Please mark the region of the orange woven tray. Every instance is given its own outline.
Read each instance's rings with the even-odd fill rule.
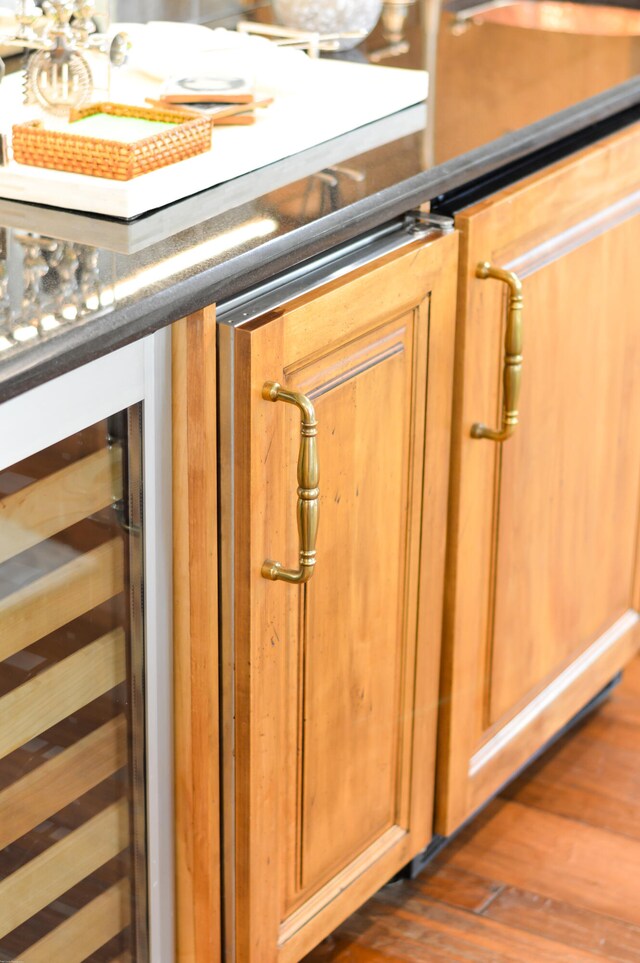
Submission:
[[[13,158],[21,164],[65,171],[118,180],[127,180],[207,151],[211,146],[211,123],[207,117],[189,118],[177,111],[156,109],[111,103],[98,103],[71,113],[70,123],[95,114],[107,114],[176,124],[173,128],[130,143],[94,138],[68,132],[46,130],[39,120],[13,126]]]

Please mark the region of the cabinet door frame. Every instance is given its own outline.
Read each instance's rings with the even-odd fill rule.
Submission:
[[[326,346],[349,344],[375,326],[376,311],[386,324],[414,307],[414,292],[389,283],[400,255],[406,271],[415,258],[422,299],[431,298],[431,339],[420,323],[425,372],[427,365],[426,347],[429,342],[429,389],[413,375],[414,403],[427,419],[425,463],[434,467],[424,492],[422,469],[411,496],[419,510],[411,523],[415,531],[412,560],[422,553],[422,567],[415,564],[411,590],[423,600],[416,610],[416,637],[430,641],[418,648],[417,703],[434,715],[437,702],[438,662],[432,655],[439,647],[443,585],[457,238],[435,236],[369,264],[340,281],[319,289],[326,312],[311,321],[306,317],[304,298],[250,322],[246,329],[220,326],[220,398],[234,398],[234,410],[220,410],[222,504],[232,509],[222,513],[223,755],[227,958],[249,963],[294,963],[382,885],[430,840],[432,832],[433,745],[429,746],[428,721],[416,730],[401,781],[408,787],[408,767],[414,766],[413,792],[404,792],[406,829],[394,825],[360,855],[282,919],[284,869],[270,872],[278,856],[278,835],[286,790],[277,753],[279,722],[273,722],[265,708],[276,691],[285,700],[284,669],[278,666],[278,642],[261,639],[258,627],[287,622],[285,595],[296,587],[259,578],[265,532],[274,533],[280,545],[293,502],[270,492],[252,500],[252,483],[259,492],[268,455],[261,446],[286,447],[285,420],[292,434],[300,434],[294,411],[283,416],[260,397],[264,378],[282,379],[283,371],[325,356]],[[387,280],[382,301],[358,322],[358,307],[331,311],[331,304],[365,304],[373,268]],[[255,687],[256,718],[246,711],[249,687]],[[282,561],[288,565],[295,561],[295,544],[290,544]],[[341,288],[346,282],[353,286],[346,301]],[[294,470],[289,487],[295,499]]]
[[[147,745],[147,859],[149,910],[149,959],[161,963],[174,963],[174,863],[172,839],[173,812],[172,761],[173,722],[171,564],[171,450],[166,427],[171,424],[169,331],[162,331],[77,368],[0,404],[1,470],[113,414],[138,403],[143,402],[143,481],[145,497],[144,534],[145,575],[146,707]]]
[[[631,611],[515,708],[509,717],[483,729],[480,721],[486,702],[488,643],[491,633],[501,445],[470,437],[473,422],[500,423],[501,381],[506,306],[505,285],[476,278],[476,263],[486,260],[516,273],[523,279],[629,220],[640,212],[640,126],[636,125],[548,168],[461,212],[455,220],[461,231],[461,258],[452,451],[452,489],[449,518],[447,592],[443,654],[443,700],[441,709],[436,830],[444,835],[451,833],[489,799],[587,703],[632,656],[640,638],[636,617]],[[523,382],[527,377],[527,325],[536,324],[527,314],[525,285]],[[566,344],[565,362],[570,366],[575,344]],[[638,608],[638,572],[632,598]],[[521,419],[536,415],[523,409]]]
[[[175,755],[176,963],[198,963],[201,959],[217,963],[221,954],[219,715],[217,471],[215,308],[210,306],[174,323],[172,330],[172,356],[173,546]]]

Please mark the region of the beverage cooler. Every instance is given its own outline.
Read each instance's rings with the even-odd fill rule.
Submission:
[[[0,961],[169,962],[172,958],[172,870],[170,604],[168,527],[170,523],[165,420],[159,393],[163,363],[162,338],[158,335],[88,365],[0,405],[0,707]]]

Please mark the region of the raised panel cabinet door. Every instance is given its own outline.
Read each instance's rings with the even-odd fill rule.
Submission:
[[[233,372],[233,423],[221,415],[221,440],[233,440],[232,461],[221,474],[232,483],[234,533],[223,520],[223,549],[233,543],[233,627],[225,620],[224,700],[234,708],[235,728],[225,732],[227,954],[244,963],[298,960],[429,842],[431,836],[435,739],[444,564],[456,277],[457,235],[418,241],[245,326],[220,330],[221,371]],[[316,496],[320,505],[312,577],[300,583],[266,579],[261,572],[266,559],[295,571],[299,560],[298,511],[308,529],[302,548],[312,550]],[[305,411],[265,390],[267,381],[306,397]]]
[[[437,830],[448,834],[488,799],[624,666],[638,647],[638,521],[640,470],[640,274],[636,266],[640,239],[640,130],[636,125],[464,211],[457,217],[464,252],[457,345],[448,559]],[[506,441],[475,437],[475,423],[500,428],[505,408],[503,367],[508,359],[509,378],[522,376],[517,427]],[[515,273],[523,284],[522,344],[508,326],[510,287],[499,277],[482,277],[481,261]]]

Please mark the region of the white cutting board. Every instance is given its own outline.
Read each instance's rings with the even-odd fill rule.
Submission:
[[[124,182],[20,165],[14,162],[0,169],[0,197],[126,219],[130,219],[262,167],[425,100],[428,92],[428,78],[425,72],[333,60],[310,60],[304,71],[297,75],[291,90],[281,91],[270,108],[258,112],[257,123],[244,127],[220,127],[213,130],[212,148],[210,152]],[[6,130],[6,118],[17,119],[21,116],[20,98],[21,78],[19,74],[8,77],[0,86],[0,122]],[[139,103],[158,89],[150,84],[146,89],[139,84],[124,91],[112,88],[111,99]]]

